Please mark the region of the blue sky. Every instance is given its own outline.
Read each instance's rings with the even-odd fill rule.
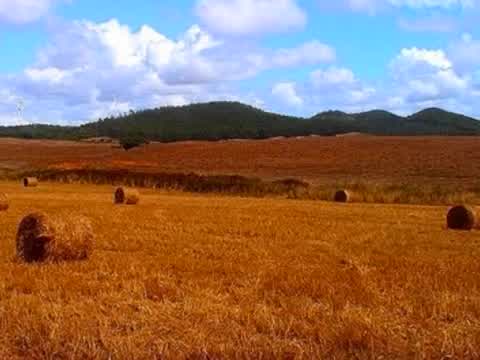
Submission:
[[[401,114],[408,114],[426,107],[436,106],[480,118],[480,27],[480,0],[236,0],[122,0],[0,0],[0,125],[36,122],[58,124],[76,124],[135,109],[218,100],[242,101],[267,110],[305,116],[329,109],[337,109],[352,112],[381,108]]]

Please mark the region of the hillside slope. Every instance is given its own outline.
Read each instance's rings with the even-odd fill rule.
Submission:
[[[406,136],[425,135],[480,135],[480,121],[461,115],[434,108],[425,110],[407,117],[401,117],[385,111],[377,110],[362,113],[350,114],[338,111],[323,112],[308,119],[272,113],[236,102],[213,102],[202,104],[195,104],[179,107],[166,107],[129,113],[116,118],[111,117],[77,127],[66,127],[43,125],[34,125],[11,127],[0,127],[0,137],[9,137],[43,139],[78,139],[101,136],[115,138],[137,135],[142,136],[149,140],[169,142],[185,140],[214,140],[239,138],[250,139],[261,139],[280,136],[331,135],[354,132],[382,135],[402,135]]]

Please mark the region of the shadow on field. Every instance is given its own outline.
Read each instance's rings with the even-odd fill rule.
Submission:
[[[125,170],[98,170],[82,169],[80,170],[51,170],[39,171],[32,173],[41,181],[46,181],[66,183],[78,183],[124,185],[132,187],[153,188],[171,190],[177,190],[196,193],[216,193],[262,197],[270,195],[287,195],[293,192],[299,193],[308,189],[311,185],[298,179],[287,179],[275,181],[265,181],[259,178],[251,178],[235,175],[201,175],[193,173],[158,173],[154,174],[137,172],[132,172]]]

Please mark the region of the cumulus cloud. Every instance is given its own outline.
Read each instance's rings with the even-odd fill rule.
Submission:
[[[282,49],[278,50],[273,54],[272,61],[272,65],[283,67],[289,66],[304,65],[304,64],[311,65],[326,62],[333,62],[336,58],[336,52],[331,46],[321,43],[318,41],[310,41],[298,47],[289,49]]]
[[[35,21],[46,15],[56,0],[0,0],[0,23],[6,23],[23,24]]]
[[[123,111],[128,108],[138,108],[173,104],[177,105],[196,101],[233,98],[232,86],[235,81],[251,78],[265,70],[333,62],[335,58],[335,50],[327,45],[314,40],[290,49],[266,49],[243,46],[237,41],[220,40],[197,25],[192,26],[176,40],[170,39],[146,24],[136,31],[114,19],[103,23],[95,23],[88,21],[77,21],[56,29],[48,45],[39,51],[36,62],[22,72],[0,79],[0,86],[29,101],[30,113],[46,114],[48,108],[64,109],[50,116],[55,116],[56,121],[90,120],[102,115],[114,112],[113,107]],[[46,117],[43,121],[53,121]]]
[[[265,33],[282,32],[301,28],[307,23],[307,15],[298,5],[295,0],[197,0],[196,13],[201,20],[203,24],[213,31],[219,33],[233,35],[248,35],[260,33]]]
[[[413,48],[403,49],[390,64],[391,77],[384,87],[388,86],[390,98],[386,105],[400,109],[412,111],[434,106],[457,112],[461,112],[476,117],[480,117],[480,109],[477,104],[480,95],[476,89],[475,75],[480,67],[480,63],[468,59],[468,65],[461,61],[464,57],[460,50],[465,47],[466,54],[473,50],[469,46],[475,46],[475,39],[465,35],[460,41],[456,41],[448,49],[425,49]]]
[[[47,111],[48,107],[61,109],[60,114],[55,114],[57,121],[87,120],[113,112],[112,105],[119,112],[131,108],[183,103],[186,97],[192,98],[201,93],[199,82],[208,86],[208,71],[201,66],[203,52],[218,45],[210,36],[194,26],[190,29],[177,41],[171,40],[147,26],[143,26],[139,31],[134,32],[114,19],[100,24],[84,21],[72,23],[61,29],[57,29],[49,45],[40,51],[37,62],[20,73],[4,78],[0,83],[18,96],[26,99],[29,104],[27,108],[44,116],[43,121],[53,122]],[[178,74],[173,70],[183,67],[189,70]]]
[[[291,82],[284,82],[282,83],[278,83],[273,86],[272,90],[272,94],[281,101],[290,106],[298,107],[303,105],[303,99],[298,95],[295,83]]]
[[[310,91],[313,96],[315,103],[327,105],[328,103],[340,106],[339,108],[345,108],[360,107],[370,105],[371,98],[375,95],[376,91],[375,87],[371,85],[365,84],[357,78],[352,70],[347,68],[341,67],[331,66],[325,69],[319,69],[312,72],[308,83]]]
[[[55,123],[77,123],[140,108],[168,105],[181,105],[193,102],[220,100],[234,100],[287,112],[291,111],[303,115],[329,109],[356,111],[383,108],[401,113],[411,112],[426,106],[438,106],[479,116],[478,101],[480,97],[480,42],[468,33],[444,49],[429,49],[412,47],[401,49],[388,66],[389,78],[375,81],[363,81],[353,70],[338,64],[336,51],[330,45],[314,40],[288,48],[263,48],[252,38],[223,36],[218,30],[211,31],[202,26],[194,25],[176,38],[168,37],[147,25],[134,30],[115,19],[101,23],[78,21],[53,29],[49,43],[39,51],[36,61],[19,73],[0,77],[0,124],[15,124],[21,121],[16,114],[16,103],[23,98],[27,109],[24,121],[37,121]],[[315,68],[304,79],[298,78],[298,70],[287,79],[278,78],[260,86],[245,95],[245,81],[271,69],[297,69],[304,66]],[[375,5],[404,6],[397,2],[376,1]],[[367,6],[368,0],[355,0],[358,7]],[[449,6],[470,6],[466,3],[452,2]],[[431,2],[423,6],[440,6],[438,2]],[[410,2],[404,2],[405,6],[418,6]],[[274,2],[263,0],[262,5]]]
[[[391,60],[388,69],[390,74],[387,78],[373,82],[367,82],[360,80],[351,69],[334,65],[321,68],[311,72],[307,78],[282,87],[284,99],[297,97],[302,100],[302,108],[312,113],[330,109],[338,109],[351,112],[363,111],[378,108],[389,110],[401,114],[408,114],[427,107],[440,107],[452,111],[461,112],[476,117],[480,117],[480,109],[478,105],[480,98],[480,71],[479,42],[470,35],[465,35],[446,49],[404,48]]]
[[[327,69],[320,69],[312,72],[310,76],[313,86],[318,89],[325,88],[330,88],[333,86],[350,86],[357,82],[354,73],[350,69],[344,68],[335,67],[331,67]]]
[[[401,53],[395,58],[391,64],[391,69],[393,77],[398,84],[407,99],[414,102],[416,101],[435,100],[443,99],[458,95],[468,88],[469,84],[469,78],[461,76],[455,72],[451,61],[443,50],[431,50],[425,49],[411,48],[409,49],[402,49]]]
[[[404,76],[412,75],[413,72],[417,72],[424,73],[431,69],[437,69],[446,70],[452,68],[452,62],[447,58],[446,53],[442,50],[434,50],[424,49],[413,47],[415,48],[405,48],[401,50],[400,54],[396,57],[392,63],[392,67],[395,73]]]
[[[375,108],[379,99],[376,87],[372,84],[365,83],[358,79],[352,70],[344,67],[333,66],[329,66],[312,71],[306,79],[295,82],[280,82],[275,85],[272,91],[275,100],[279,101],[278,109],[282,108],[281,104],[288,105],[286,109],[294,107],[302,107],[303,115],[317,113],[321,111],[332,109],[338,109],[353,112],[368,110]]]

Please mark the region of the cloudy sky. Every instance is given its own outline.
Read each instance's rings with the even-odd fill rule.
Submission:
[[[59,124],[76,124],[135,109],[218,100],[237,100],[272,111],[305,116],[329,109],[337,109],[352,112],[381,108],[405,115],[426,107],[436,106],[480,118],[480,26],[480,0],[128,0],[0,0],[0,125],[36,122]]]

